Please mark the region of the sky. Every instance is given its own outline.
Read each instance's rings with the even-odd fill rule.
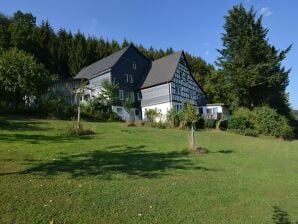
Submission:
[[[11,15],[18,10],[25,12],[30,12],[35,16],[39,25],[42,20],[48,20],[55,31],[62,27],[75,32],[79,30],[87,35],[122,41],[124,38],[137,44],[142,44],[146,47],[160,48],[165,49],[171,46],[175,51],[184,50],[194,55],[201,57],[209,63],[213,64],[218,56],[217,49],[220,49],[222,45],[221,36],[223,32],[224,17],[232,6],[242,3],[247,8],[253,6],[259,15],[263,15],[263,26],[269,29],[268,37],[269,43],[280,49],[284,49],[293,44],[292,50],[288,53],[287,57],[283,62],[284,67],[292,70],[289,76],[290,82],[287,90],[291,107],[298,109],[298,28],[297,24],[298,20],[298,1],[294,0],[125,0],[83,0],[85,1],[71,0],[0,0],[0,12],[6,15]]]

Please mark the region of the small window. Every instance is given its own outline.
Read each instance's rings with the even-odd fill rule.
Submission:
[[[123,90],[119,90],[119,100],[123,100],[124,96],[124,94]]]
[[[203,114],[203,108],[201,106],[199,109],[199,114]]]
[[[135,101],[134,94],[133,92],[130,92],[130,96],[131,102],[134,102]]]
[[[139,110],[137,109],[135,109],[135,115],[138,116],[139,116]]]
[[[137,67],[135,62],[132,63],[133,70],[136,70],[136,66]]]
[[[130,75],[130,83],[133,83],[133,77],[134,76]]]
[[[138,92],[138,100],[142,100],[142,97],[141,92]]]
[[[126,74],[125,75],[126,82],[129,82],[129,76],[130,75]]]
[[[117,113],[120,114],[122,114],[123,110],[123,109],[118,107],[117,109]]]

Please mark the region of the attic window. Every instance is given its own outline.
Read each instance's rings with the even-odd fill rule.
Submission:
[[[137,62],[133,62],[132,64],[133,70],[136,70],[136,66],[137,68],[136,63]]]

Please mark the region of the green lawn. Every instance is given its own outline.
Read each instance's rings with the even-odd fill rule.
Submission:
[[[122,123],[105,123],[87,122],[83,125],[95,131],[96,135],[83,137],[71,137],[66,134],[71,122],[63,121],[39,120],[24,118],[15,119],[6,117],[1,119],[0,144],[0,223],[48,223],[52,220],[56,223],[274,223],[271,216],[279,214],[294,221],[298,221],[298,141],[289,142],[275,139],[246,137],[218,131],[200,131],[196,133],[197,142],[211,152],[207,155],[201,156],[186,153],[188,133],[187,131],[167,129],[154,129],[142,127],[127,127]],[[278,206],[280,211],[274,212],[274,206]]]

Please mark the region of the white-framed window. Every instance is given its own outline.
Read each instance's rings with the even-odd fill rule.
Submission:
[[[130,92],[130,96],[131,102],[134,102],[135,100],[134,93],[132,92]]]
[[[136,70],[137,67],[136,62],[133,62],[132,65],[133,70]]]
[[[126,74],[125,75],[126,82],[129,82],[129,76],[130,75]]]
[[[134,76],[130,75],[130,83],[133,83],[133,77]]]
[[[130,74],[125,74],[127,84],[128,83],[133,83],[133,76]]]
[[[142,100],[142,97],[141,92],[138,92],[137,96],[138,100]]]
[[[120,89],[119,92],[119,100],[123,100],[124,98],[124,94],[123,90]]]

